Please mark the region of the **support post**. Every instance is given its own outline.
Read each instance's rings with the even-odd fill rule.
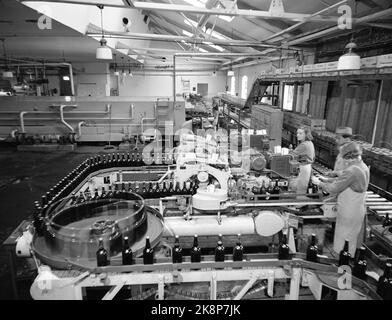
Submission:
[[[299,296],[299,291],[301,276],[301,269],[299,268],[293,267],[292,270],[290,286],[289,300],[298,300]]]

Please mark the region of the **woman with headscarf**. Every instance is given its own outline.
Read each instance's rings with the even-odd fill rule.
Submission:
[[[315,159],[315,151],[314,146],[312,141],[313,139],[310,128],[306,127],[301,127],[297,129],[297,138],[299,145],[290,153],[297,158],[300,164],[298,176],[291,182],[292,186],[296,189],[296,194],[306,194],[312,171],[312,164]]]
[[[360,146],[354,142],[350,142],[341,147],[342,163],[344,168],[338,177],[330,179],[320,179],[316,177],[312,177],[312,182],[328,193],[337,195],[337,214],[333,249],[338,254],[343,248],[345,240],[349,240],[349,251],[352,257],[354,257],[357,246],[360,245],[360,235],[366,212],[365,202],[366,200],[366,193],[369,182],[369,169],[363,161],[361,157],[362,153]]]

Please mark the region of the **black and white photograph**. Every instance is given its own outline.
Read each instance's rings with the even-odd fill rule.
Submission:
[[[291,300],[304,302],[322,300],[392,301],[392,1],[383,0],[0,0],[0,301],[26,301],[43,300],[132,300],[126,304],[135,318],[138,308],[143,319],[248,319],[259,317],[263,305]],[[289,313],[295,306],[274,305],[275,310]]]

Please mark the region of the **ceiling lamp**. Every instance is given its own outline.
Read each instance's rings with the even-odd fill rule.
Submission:
[[[345,47],[348,51],[347,53],[343,55],[339,58],[337,70],[359,70],[361,65],[361,60],[359,55],[352,51],[358,46],[352,41],[350,41]]]
[[[103,5],[97,5],[97,6],[101,11],[101,21],[102,37],[100,41],[100,47],[97,48],[96,53],[96,59],[103,60],[112,60],[112,52],[110,48],[106,46],[107,42],[105,38],[104,37],[103,18],[103,13],[102,11],[104,7]]]
[[[234,71],[233,70],[229,70],[227,74],[227,76],[234,76]]]

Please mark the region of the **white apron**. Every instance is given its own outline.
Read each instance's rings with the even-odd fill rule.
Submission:
[[[299,169],[299,173],[297,177],[293,181],[296,186],[296,193],[299,194],[306,194],[311,175],[312,169],[312,168],[311,164],[307,164],[303,165],[300,165]]]
[[[354,191],[349,187],[338,195],[337,202],[338,202],[336,224],[334,238],[334,251],[338,253],[343,249],[345,240],[349,240],[349,251],[352,257],[354,257],[357,246],[358,238],[363,224],[366,211],[365,204],[366,196],[366,192],[360,193]]]

